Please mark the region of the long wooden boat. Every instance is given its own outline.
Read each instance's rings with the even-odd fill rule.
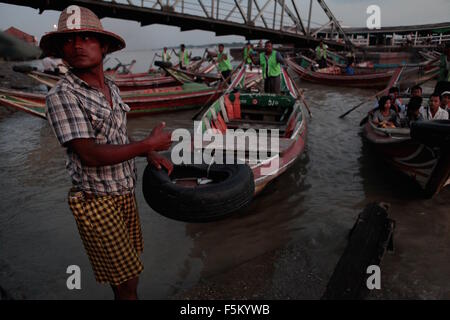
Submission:
[[[257,133],[258,139],[262,139],[264,130],[279,130],[279,146],[278,151],[268,153],[268,157],[254,156],[258,151],[263,153],[269,150],[267,146],[257,149],[257,146],[247,142],[243,145],[230,147],[223,143],[202,144],[202,149],[212,149],[216,152],[221,149],[224,154],[233,152],[236,156],[245,155],[240,161],[248,163],[253,172],[255,187],[255,194],[261,193],[265,186],[291,167],[304,151],[306,142],[307,126],[305,114],[297,98],[297,92],[293,83],[285,69],[282,70],[282,86],[284,94],[280,95],[259,93],[251,93],[241,92],[224,94],[199,116],[198,121],[201,121],[201,132],[211,129],[225,136],[227,129],[242,129],[244,135],[252,130]],[[268,146],[272,145],[266,141]]]
[[[407,128],[380,128],[376,126],[370,121],[366,122],[363,132],[363,136],[368,143],[378,152],[381,157],[395,168],[404,174],[412,178],[424,191],[424,196],[431,197],[436,194],[446,186],[450,184],[450,120],[443,120],[441,121],[420,121],[413,123],[411,129]]]
[[[178,80],[170,76],[163,76],[165,77],[157,76],[159,77],[154,77],[131,79],[123,80],[119,79],[114,81],[122,92],[149,89],[159,87],[165,87],[173,85],[180,82]],[[28,76],[49,87],[54,87],[61,78],[60,76],[50,75],[42,72],[36,71],[32,71],[28,73],[27,72]]]
[[[124,101],[131,109],[129,116],[134,116],[145,115],[151,113],[157,113],[191,109],[201,107],[219,97],[226,89],[224,86],[210,87],[205,84],[197,83],[184,83],[186,84],[163,88],[157,88],[120,93]],[[14,90],[0,88],[0,105],[27,112],[40,117],[45,117],[45,95],[41,94],[22,92]],[[241,68],[234,77],[237,84],[245,85],[245,68]]]
[[[159,75],[141,74],[119,75],[115,76],[107,75],[115,81],[121,92],[125,92],[132,91],[173,86],[177,84],[181,84],[195,81],[197,77],[201,75],[205,78],[211,78],[206,75],[214,69],[214,66],[208,65],[199,71],[199,73],[191,72],[185,73],[180,70],[172,69],[171,75],[167,76],[158,74]],[[52,75],[35,70],[27,72],[28,76],[49,87],[53,87],[61,78],[60,76]]]
[[[219,97],[223,90],[209,87],[203,84],[192,83],[170,87],[149,89],[145,90],[135,91],[130,94],[126,92],[122,94],[123,101],[131,107],[130,116],[144,115],[150,113],[156,113],[173,111],[190,109],[200,107],[209,100]],[[10,94],[11,95],[0,95],[0,104],[27,112],[36,115],[36,111],[45,117],[45,95],[35,96],[23,95],[19,96]]]
[[[369,88],[382,89],[386,87],[395,71],[395,69],[377,70],[369,68],[356,68],[354,75],[343,74],[341,68],[336,66],[315,71],[311,70],[311,60],[303,57],[297,59],[291,58],[286,59],[288,65],[294,72],[298,74],[301,79],[309,82],[333,86],[339,86],[363,88]],[[439,67],[437,59],[428,61],[423,65],[412,67],[405,67],[399,82],[402,86],[409,87],[429,80],[437,76],[439,72]]]

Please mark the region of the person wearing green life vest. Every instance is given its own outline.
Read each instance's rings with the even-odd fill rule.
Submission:
[[[252,60],[250,56],[252,56],[254,53],[254,49],[253,51],[252,45],[249,41],[246,46],[245,48],[244,46],[243,59],[244,63],[251,66],[252,64]]]
[[[315,50],[316,54],[316,60],[318,63],[319,64],[319,68],[326,68],[327,66],[327,50],[328,46],[322,42],[324,41],[322,39],[319,44],[316,48]]]
[[[188,65],[189,65],[190,53],[189,55],[186,49],[185,50],[185,45],[181,43],[180,50],[178,53],[174,50],[172,51],[178,56],[179,60],[180,69],[182,70],[186,70]]]
[[[167,47],[164,47],[161,56],[163,62],[170,62],[171,58],[170,52],[167,51]]]
[[[230,76],[232,71],[232,67],[229,59],[227,54],[225,53],[224,52],[224,45],[220,43],[218,47],[219,51],[217,57],[218,68],[222,75],[223,79],[227,81],[229,83],[231,83],[231,78]]]
[[[281,72],[281,64],[285,64],[284,60],[281,54],[272,48],[272,41],[266,41],[265,46],[265,52],[262,52],[259,57],[259,63],[251,56],[252,61],[255,65],[259,65],[261,66],[264,82],[264,93],[273,93],[280,94],[281,90],[280,86],[281,82],[280,78]]]

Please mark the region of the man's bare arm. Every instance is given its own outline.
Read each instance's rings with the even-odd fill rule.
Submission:
[[[170,132],[164,132],[163,129],[165,125],[161,124],[152,130],[152,132],[145,140],[122,145],[97,144],[94,139],[75,139],[67,143],[67,147],[72,148],[79,156],[83,165],[90,166],[99,166],[114,165],[134,158],[138,156],[147,156],[147,154],[153,151],[160,151],[167,150],[170,146],[172,142]]]

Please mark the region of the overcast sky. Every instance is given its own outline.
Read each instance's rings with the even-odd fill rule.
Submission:
[[[450,22],[450,0],[325,0],[336,17],[344,26],[365,27],[367,17],[366,8],[373,4],[380,6],[381,10],[381,26],[407,25],[446,22]],[[174,46],[181,43],[192,44],[202,44],[216,42],[244,41],[244,37],[232,36],[216,37],[214,33],[203,31],[194,31],[180,32],[179,28],[161,25],[153,25],[142,27],[137,22],[107,18],[102,19],[103,27],[122,36],[127,42],[127,50],[142,50],[158,48],[164,46]],[[0,29],[5,30],[12,25],[39,38],[46,32],[51,31],[53,25],[57,23],[59,12],[53,11],[45,11],[40,15],[37,10],[30,8],[0,3]],[[315,0],[312,15],[312,27],[317,27],[319,23],[323,23],[328,20]],[[295,0],[301,15],[306,21],[308,12],[309,0]],[[262,5],[266,0],[258,0]],[[205,4],[211,0],[203,0]],[[192,3],[196,0],[188,0]]]

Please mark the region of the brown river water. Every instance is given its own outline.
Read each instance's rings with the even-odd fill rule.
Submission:
[[[146,164],[144,159],[137,159],[139,174],[137,193],[145,246],[142,258],[145,268],[140,278],[139,293],[143,299],[168,299],[187,291],[186,297],[194,296],[197,285],[208,281],[212,285],[235,285],[241,294],[214,297],[274,298],[319,299],[346,244],[346,238],[358,215],[368,202],[390,202],[390,215],[397,223],[394,252],[386,254],[381,265],[382,289],[369,295],[373,299],[415,298],[420,299],[450,298],[450,216],[449,211],[450,187],[431,200],[420,198],[420,191],[407,180],[381,163],[363,144],[358,123],[372,105],[368,104],[340,120],[339,115],[375,92],[368,90],[327,87],[301,83],[314,115],[310,120],[306,151],[290,170],[269,185],[263,193],[255,199],[246,213],[222,221],[203,224],[189,224],[168,219],[156,213],[145,203],[142,193],[142,173]],[[88,259],[66,200],[70,182],[65,166],[65,156],[46,121],[18,112],[0,112],[0,286],[7,297],[18,299],[112,299],[109,286],[96,284]],[[135,139],[144,138],[159,121],[166,121],[169,128],[192,127],[190,119],[195,110],[129,120],[129,133]],[[78,265],[82,269],[81,290],[68,290],[66,286],[68,265]],[[245,272],[230,273],[233,269],[256,265],[264,266],[264,273],[252,283]],[[241,282],[248,286],[263,286],[255,295],[246,297],[241,288]]]

